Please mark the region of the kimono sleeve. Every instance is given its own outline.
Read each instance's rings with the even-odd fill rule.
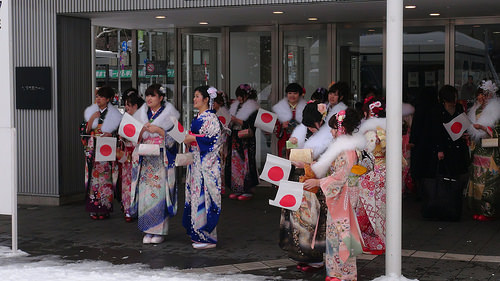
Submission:
[[[221,133],[221,126],[219,121],[214,114],[210,114],[204,118],[202,127],[200,131],[202,136],[197,136],[196,138],[201,154],[204,154],[211,151],[215,145]]]
[[[347,181],[351,170],[356,161],[356,151],[346,151],[348,152],[343,152],[336,158],[334,163],[333,172],[330,176],[320,179],[320,186],[326,198],[333,198],[337,197],[340,193],[343,187]]]

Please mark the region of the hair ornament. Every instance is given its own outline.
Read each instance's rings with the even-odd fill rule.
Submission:
[[[491,94],[495,94],[498,90],[498,88],[496,84],[490,80],[484,81],[486,80],[483,80],[479,88],[480,88],[485,92]]]
[[[251,89],[252,89],[250,85],[246,84],[240,84],[239,88],[243,90],[248,94],[250,93]]]
[[[214,100],[217,96],[217,89],[214,87],[209,87],[211,88],[207,89],[207,93],[209,94],[209,108],[212,109],[213,109],[213,104]]]
[[[166,88],[162,86],[159,88],[159,90],[160,92],[165,95],[166,93]]]
[[[337,115],[336,120],[337,118],[337,129],[338,135],[342,135],[345,134],[345,129],[342,124],[344,119],[345,119],[346,115],[346,111],[344,110],[343,110],[337,113]]]

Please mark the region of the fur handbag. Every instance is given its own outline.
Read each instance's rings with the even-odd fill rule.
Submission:
[[[138,154],[142,156],[159,156],[160,154],[160,146],[157,144],[140,144],[138,148]]]

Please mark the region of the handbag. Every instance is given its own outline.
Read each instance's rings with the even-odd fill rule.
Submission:
[[[495,132],[497,136],[496,138],[485,138],[481,139],[481,146],[487,148],[495,147],[499,147],[498,136],[498,131],[497,133],[495,129]]]
[[[460,220],[462,212],[462,201],[464,184],[460,177],[454,178],[438,172],[441,164],[438,164],[435,178],[424,178],[422,181],[422,198],[423,200],[421,208],[421,214],[423,218],[430,219],[436,219],[450,221],[456,221]]]
[[[189,153],[179,153],[177,154],[174,162],[175,162],[175,166],[187,166],[193,163],[194,161],[193,153],[187,152]]]
[[[138,148],[138,154],[142,156],[159,156],[160,154],[160,146],[157,144],[140,144]]]
[[[254,136],[253,130],[251,129],[246,129],[238,131],[238,138],[243,139],[250,138]]]
[[[306,149],[291,149],[289,157],[290,162],[291,161],[301,162],[305,163],[310,164],[313,162],[313,153],[312,149],[308,148]]]

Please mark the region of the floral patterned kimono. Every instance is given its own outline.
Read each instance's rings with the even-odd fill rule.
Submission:
[[[80,131],[82,144],[83,144],[86,158],[85,173],[86,201],[86,211],[93,213],[97,213],[101,215],[109,215],[113,210],[113,196],[118,176],[118,165],[114,162],[100,162],[94,161],[95,157],[95,137],[105,133],[110,133],[114,134],[118,128],[121,120],[121,113],[109,102],[107,108],[101,112],[101,117],[95,119],[89,136],[86,131],[87,124],[92,114],[100,110],[96,103],[86,108],[84,114],[84,121],[81,126]]]
[[[293,108],[289,103],[286,97],[272,107],[273,111],[278,114],[278,126],[276,132],[278,139],[278,156],[283,158],[287,158],[286,142],[290,138],[292,133],[296,126],[302,122],[302,113],[307,103],[303,98],[300,98],[298,104]],[[282,125],[285,122],[289,122],[288,127],[284,129]]]
[[[132,203],[137,202],[137,206],[132,205],[130,209],[132,216],[137,215],[132,212],[137,209],[138,221],[138,229],[145,233],[157,235],[164,235],[168,234],[168,218],[174,216],[177,212],[177,189],[175,181],[175,165],[174,161],[177,153],[177,142],[165,132],[165,137],[155,133],[143,132],[141,144],[156,144],[160,146],[160,155],[147,155],[139,156],[136,149],[133,155],[131,198]],[[157,114],[153,116],[149,108],[146,103],[132,116],[143,123],[149,122],[167,131],[173,126],[170,116],[179,118],[180,114],[170,103],[166,102],[159,110]]]
[[[196,136],[196,142],[191,143],[189,151],[193,154],[194,162],[187,167],[185,198],[185,204],[183,218],[183,225],[186,229],[188,234],[193,242],[207,243],[216,244],[217,240],[216,226],[218,222],[221,210],[221,172],[219,151],[221,146],[220,138],[221,132],[221,125],[213,110],[207,110],[197,116],[191,123],[191,134]]]
[[[355,138],[351,136],[344,135],[337,138],[336,142],[330,147],[312,167],[314,172],[320,180],[320,187],[326,198],[326,204],[328,208],[326,227],[326,244],[325,263],[327,276],[334,277],[344,280],[357,280],[356,255],[361,253],[363,244],[359,228],[354,210],[358,201],[358,191],[357,184],[358,176],[351,172],[352,167],[356,164],[358,159],[356,149],[363,146],[364,142],[363,138]],[[329,161],[331,165],[327,165]],[[327,177],[323,177],[326,173]]]
[[[229,127],[229,122],[226,126],[219,117],[223,126],[220,136],[220,141],[221,145],[220,152],[221,179],[222,194],[224,194],[226,186],[230,186],[230,181],[227,181],[226,175],[225,173],[226,169],[225,169],[227,162],[227,157],[229,153],[230,145],[227,140],[230,140],[231,133],[231,129]],[[225,115],[230,116],[229,110],[224,106],[219,109],[216,115]]]
[[[484,131],[480,131],[475,129],[471,126],[468,130],[472,140],[471,151],[472,149],[472,165],[470,179],[467,194],[468,203],[474,214],[490,217],[500,217],[500,154],[499,147],[482,147],[481,142],[481,138],[489,138]],[[477,123],[489,128],[493,135],[493,138],[499,138],[500,128],[500,98],[494,98],[489,100],[484,109],[481,109],[478,104],[474,105],[470,110],[468,115],[473,124]]]
[[[132,173],[132,155],[134,150],[136,146],[130,141],[123,138],[121,140],[123,153],[122,157],[118,160],[120,163],[121,168],[120,172],[121,186],[121,205],[122,209],[125,214],[129,214],[131,213],[130,209],[131,205],[137,206],[137,204],[131,204],[131,195]]]
[[[359,131],[366,137],[368,144],[364,151],[366,155],[370,158],[371,167],[366,167],[369,171],[359,177],[359,201],[357,205],[356,212],[363,240],[365,244],[364,251],[376,254],[382,254],[385,249],[386,204],[386,194],[385,181],[386,175],[385,152],[385,130],[386,118],[372,118],[364,122],[361,126]]]

